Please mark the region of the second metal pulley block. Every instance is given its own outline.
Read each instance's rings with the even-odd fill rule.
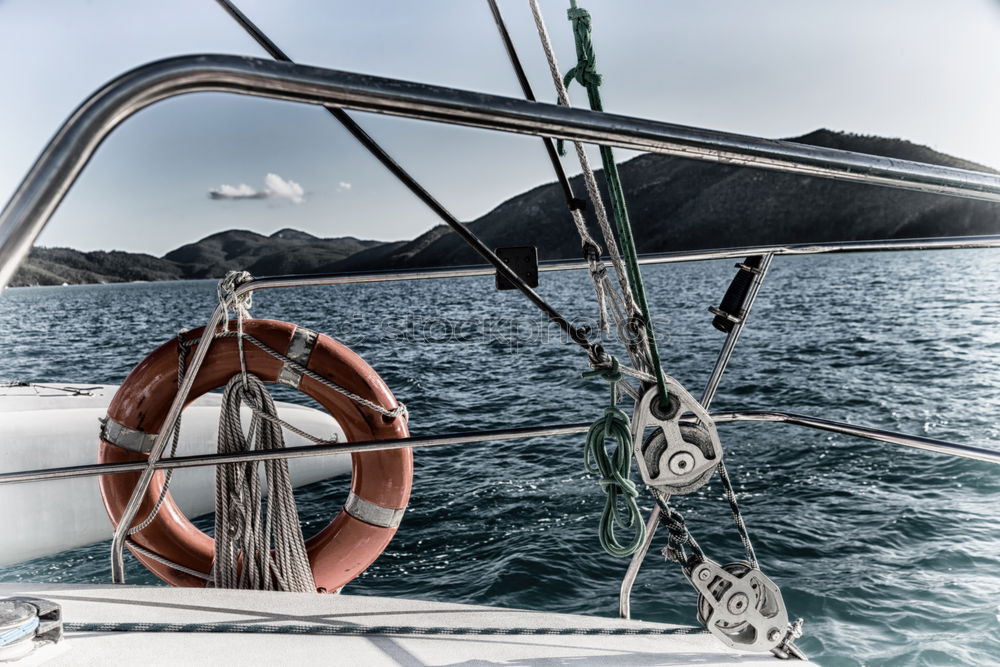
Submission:
[[[675,380],[668,376],[664,379],[669,398],[666,407],[661,406],[658,389],[654,386],[645,393],[637,404],[632,422],[634,451],[639,469],[645,483],[666,494],[673,495],[690,493],[706,483],[722,459],[723,451],[715,426],[705,409]],[[647,436],[646,431],[651,428],[655,429]]]
[[[789,619],[780,591],[776,585],[758,569],[742,561],[721,566],[709,559],[693,567],[688,576],[692,584],[699,593],[698,620],[715,636],[729,646],[745,650],[765,652],[777,649],[788,641]]]

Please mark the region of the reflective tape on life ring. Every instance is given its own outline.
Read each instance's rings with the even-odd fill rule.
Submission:
[[[401,521],[406,508],[396,509],[375,504],[351,493],[344,505],[344,511],[359,520],[372,525],[390,528],[397,528]]]
[[[101,440],[115,445],[119,447],[140,453],[147,454],[151,451],[155,443],[157,433],[145,433],[141,431],[131,429],[113,420],[109,416],[101,420]]]
[[[305,542],[317,588],[334,592],[361,573],[380,555],[395,533],[408,502],[412,481],[412,453],[409,448],[352,453],[352,480],[348,502],[325,528]],[[111,402],[102,432],[99,455],[100,463],[146,460],[154,435],[159,433],[177,389],[178,344],[174,339],[156,349],[133,369]],[[244,320],[243,331],[303,367],[354,394],[391,411],[399,405],[381,378],[355,353],[332,338],[283,322],[268,320]],[[337,419],[349,441],[378,440],[409,437],[405,417],[390,418],[360,404],[253,345],[243,345],[248,371],[266,382],[286,382],[314,399]],[[131,538],[144,549],[191,571],[209,573],[214,556],[214,540],[190,523],[168,493],[155,519]],[[241,370],[236,338],[215,338],[187,399],[189,403],[209,391],[223,386]],[[102,495],[111,520],[117,525],[140,474],[122,473],[100,477]],[[139,561],[166,582],[181,586],[205,586],[205,581],[133,550]],[[163,487],[163,471],[156,473],[143,499],[133,526],[147,518]],[[200,329],[187,333],[189,339],[198,339],[204,331]]]
[[[297,327],[293,334],[287,351],[285,355],[292,361],[304,367],[308,367],[309,358],[318,338],[318,333],[302,327]],[[284,363],[276,381],[298,389],[303,374],[292,365]]]

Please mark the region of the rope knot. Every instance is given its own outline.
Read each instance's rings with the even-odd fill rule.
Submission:
[[[601,256],[601,248],[593,240],[588,240],[583,243],[582,250],[582,257],[591,265],[592,269],[597,263],[603,270],[603,263],[600,262]]]
[[[572,81],[576,81],[585,87],[598,87],[603,83],[602,75],[596,71],[596,62],[585,60],[581,60],[576,67],[569,70],[564,78],[564,85],[568,86]]]
[[[223,331],[229,331],[229,309],[232,308],[238,320],[249,318],[252,305],[252,292],[247,292],[236,297],[237,290],[243,285],[251,282],[255,279],[248,271],[234,271],[227,273],[217,286],[217,297],[225,312],[225,316],[223,320]]]
[[[605,285],[608,279],[607,272],[601,257],[601,248],[586,234],[582,249],[582,253],[589,266],[589,271],[595,291],[599,318],[598,324],[600,331],[607,333],[610,329],[607,314],[607,291]],[[586,232],[581,219],[582,237]]]
[[[591,36],[592,19],[587,9],[573,7],[567,11],[567,17],[572,23],[576,45],[578,64],[564,76],[564,85],[568,86],[571,81],[575,80],[585,87],[596,87],[601,85],[603,79],[596,69],[597,63]]]
[[[677,562],[687,569],[691,569],[705,560],[704,553],[689,532],[682,514],[672,507],[668,505],[664,499],[654,492],[654,496],[661,511],[659,521],[668,531],[668,543],[662,552],[667,559]],[[689,555],[685,547],[690,547],[692,551]]]
[[[583,377],[600,377],[613,385],[615,385],[623,379],[624,375],[621,370],[620,363],[618,359],[612,355],[603,360],[592,361],[593,370],[587,371],[582,374]],[[616,402],[618,401],[613,401],[612,408]]]

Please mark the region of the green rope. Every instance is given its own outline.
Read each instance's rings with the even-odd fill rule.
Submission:
[[[613,359],[612,368],[586,372],[584,376],[599,375],[609,381],[611,389],[611,401],[603,416],[592,425],[587,434],[584,450],[584,465],[588,473],[600,476],[600,485],[606,497],[599,528],[600,543],[608,554],[618,557],[630,556],[637,551],[645,539],[645,527],[636,500],[639,490],[629,478],[632,455],[632,436],[629,416],[617,407],[618,397],[617,385],[622,378],[617,359]],[[633,530],[632,541],[624,545],[619,541],[616,533],[616,529]],[[627,517],[623,518],[618,509],[620,498],[624,504]],[[610,439],[616,443],[613,453],[607,449],[606,442]]]
[[[612,204],[612,212],[627,265],[629,279],[634,298],[640,309],[649,344],[652,368],[655,375],[661,403],[665,408],[668,395],[643,283],[623,190],[612,149],[606,146],[600,146],[600,153],[606,181]],[[591,109],[597,111],[604,111],[599,91],[602,78],[596,69],[596,59],[591,34],[591,18],[586,9],[577,8],[575,0],[570,0],[571,7],[568,11],[568,18],[572,22],[577,54],[577,65],[566,74],[564,81],[567,86],[575,80],[586,88]]]
[[[567,88],[574,79],[589,90],[590,86],[597,87],[601,85],[603,79],[596,69],[596,59],[591,36],[592,21],[588,10],[575,7],[575,2],[571,2],[572,7],[567,12],[569,20],[573,23],[573,31],[577,49],[578,63],[564,77],[564,84]]]

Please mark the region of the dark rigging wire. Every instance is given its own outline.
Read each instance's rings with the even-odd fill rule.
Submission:
[[[602,346],[589,340],[585,331],[573,325],[549,304],[474,234],[446,209],[387,153],[341,108],[323,105],[364,147],[404,185],[489,263],[494,266],[497,272],[511,283],[576,343],[586,351],[593,362],[604,361],[607,357]],[[229,0],[215,0],[275,61],[294,62]]]
[[[504,45],[513,69],[526,99],[530,101],[537,101],[534,95],[499,8],[495,0],[487,0],[502,41]],[[576,198],[566,174],[553,141],[548,137],[541,137],[550,161],[565,198],[567,205],[571,210],[584,209],[587,205],[583,200]]]

